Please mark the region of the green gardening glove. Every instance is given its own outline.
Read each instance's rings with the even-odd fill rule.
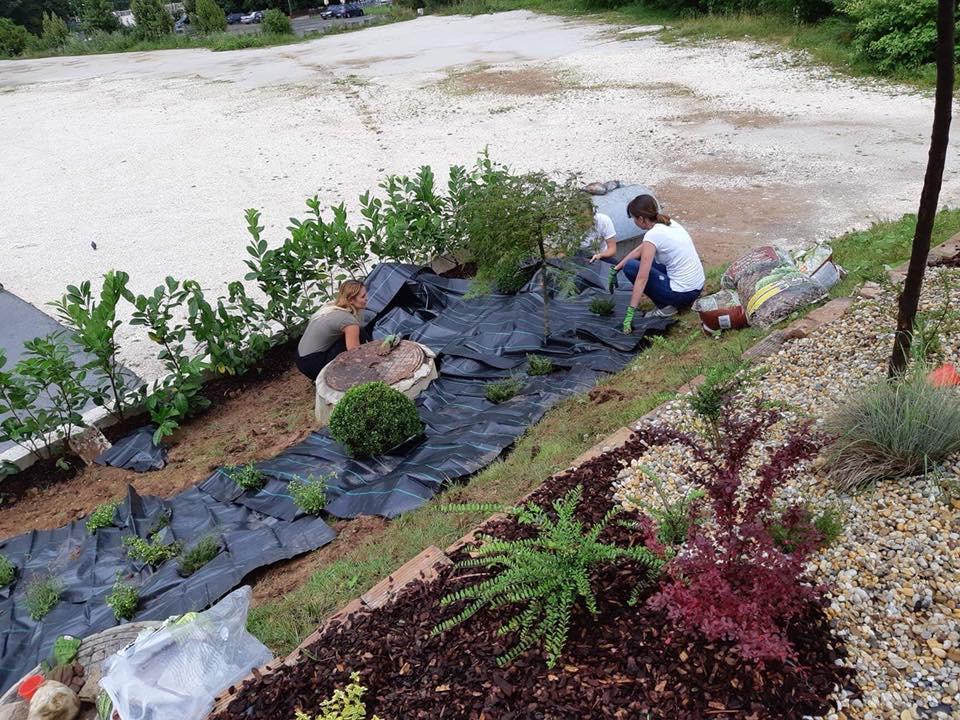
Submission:
[[[612,265],[608,273],[607,284],[608,293],[613,294],[614,290],[618,287],[618,269]]]
[[[626,309],[625,315],[622,326],[623,333],[629,334],[632,333],[633,327],[633,321],[636,308],[629,306]]]

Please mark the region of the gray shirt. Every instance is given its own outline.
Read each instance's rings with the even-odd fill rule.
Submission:
[[[303,357],[316,352],[326,351],[343,336],[343,329],[352,325],[359,325],[359,321],[355,315],[347,310],[340,308],[331,308],[315,315],[311,318],[303,335],[298,344],[298,354]]]

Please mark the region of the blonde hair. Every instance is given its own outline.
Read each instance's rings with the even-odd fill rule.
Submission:
[[[356,280],[350,279],[343,282],[339,287],[337,296],[333,304],[337,307],[348,311],[355,315],[359,316],[358,311],[353,307],[352,302],[364,289],[363,282]]]

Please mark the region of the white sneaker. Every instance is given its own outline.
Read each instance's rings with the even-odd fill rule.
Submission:
[[[678,311],[676,307],[672,306],[666,306],[654,309],[645,313],[644,317],[659,318],[667,318],[676,315]]]

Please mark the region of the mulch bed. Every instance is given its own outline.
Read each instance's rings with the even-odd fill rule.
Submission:
[[[831,708],[828,698],[842,685],[853,691],[852,670],[836,662],[844,657],[843,645],[831,632],[822,607],[812,604],[803,618],[787,631],[799,657],[795,663],[769,665],[762,670],[741,660],[727,647],[695,639],[677,641],[665,636],[666,617],[641,603],[631,608],[627,601],[643,571],[638,567],[606,567],[596,577],[600,615],[595,619],[582,609],[575,612],[567,646],[560,663],[551,671],[539,650],[529,652],[505,668],[497,668],[494,658],[513,644],[495,634],[503,619],[484,612],[438,637],[429,637],[433,627],[455,609],[439,609],[437,599],[467,582],[458,571],[446,567],[433,582],[415,581],[395,602],[377,611],[359,613],[327,629],[295,665],[245,683],[229,706],[215,720],[292,718],[296,709],[312,712],[356,671],[365,687],[368,718],[375,713],[385,720],[417,718],[483,719],[658,718],[790,718],[823,714]],[[584,488],[579,515],[586,521],[598,521],[613,503],[611,483],[623,461],[639,455],[643,448],[636,439],[625,446],[552,478],[530,497],[542,505],[579,484]],[[506,538],[521,538],[528,530],[509,519],[494,522],[484,529]],[[637,531],[613,524],[602,539],[624,545],[637,540]]]

